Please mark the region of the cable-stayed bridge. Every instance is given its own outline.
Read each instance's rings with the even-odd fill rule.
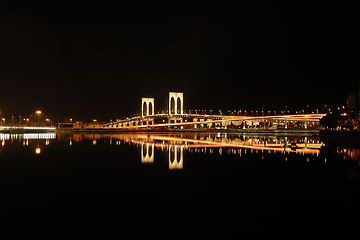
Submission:
[[[201,114],[185,113],[183,106],[184,97],[182,92],[169,92],[169,98],[168,113],[155,114],[155,103],[154,98],[142,98],[141,111],[141,115],[120,120],[97,124],[97,128],[108,129],[118,129],[139,131],[144,130],[173,130],[177,129],[190,130],[223,129],[286,129],[290,128],[295,129],[313,129],[319,127],[319,120],[327,114],[303,114],[273,115],[251,116],[217,115],[209,114]],[[88,127],[96,128],[95,125],[89,125]]]

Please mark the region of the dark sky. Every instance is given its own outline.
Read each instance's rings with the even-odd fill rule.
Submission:
[[[360,34],[359,29],[358,8],[348,3],[328,1],[306,4],[302,2],[282,3],[251,1],[205,1],[80,1],[69,0],[59,1],[50,0],[35,1],[20,0],[0,3],[0,108],[4,114],[31,114],[38,108],[52,116],[71,117],[84,120],[95,118],[104,120],[139,113],[141,97],[155,97],[155,111],[166,110],[168,91],[183,91],[186,109],[282,109],[286,104],[290,108],[302,108],[307,105],[318,107],[325,105],[345,105],[347,92],[357,91],[359,79]]]

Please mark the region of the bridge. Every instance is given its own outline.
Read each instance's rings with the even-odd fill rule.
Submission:
[[[308,114],[269,115],[255,116],[245,116],[223,115],[185,113],[183,106],[184,97],[182,92],[169,92],[169,103],[167,113],[155,113],[155,98],[142,98],[141,111],[141,115],[120,120],[98,124],[90,124],[85,128],[119,129],[132,131],[161,130],[183,130],[234,129],[293,129],[314,129],[319,128],[319,120],[327,114],[316,113]]]
[[[34,126],[0,126],[0,133],[7,132],[17,133],[18,132],[43,132],[52,131],[56,130],[56,127],[52,127]]]

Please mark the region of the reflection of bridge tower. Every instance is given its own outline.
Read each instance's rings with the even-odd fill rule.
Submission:
[[[175,146],[170,145],[169,148],[169,169],[182,169],[183,167],[183,146],[179,146],[175,145]]]
[[[155,115],[154,114],[154,98],[142,98],[142,117],[147,116]]]
[[[169,92],[169,113],[170,115],[175,114],[183,114],[183,93],[177,92]]]
[[[152,143],[141,143],[141,162],[144,163],[153,163],[154,161],[154,144]]]

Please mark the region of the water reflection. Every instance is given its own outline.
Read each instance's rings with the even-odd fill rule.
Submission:
[[[126,133],[121,134],[83,134],[61,135],[57,136],[58,140],[68,141],[70,146],[75,142],[90,141],[95,145],[103,140],[106,144],[113,145],[127,144],[137,147],[140,153],[141,163],[147,164],[155,162],[156,154],[155,149],[167,153],[168,159],[168,167],[170,170],[183,169],[184,165],[184,152],[188,152],[192,154],[200,153],[205,154],[232,154],[242,156],[248,153],[253,154],[265,153],[272,154],[279,153],[285,155],[285,161],[287,161],[287,154],[293,153],[301,155],[310,155],[318,157],[320,153],[321,148],[324,144],[315,136],[272,136],[240,134],[218,133]]]
[[[40,154],[41,152],[41,148],[40,147],[36,147],[35,152],[36,154]]]
[[[78,235],[91,229],[99,229],[99,236],[109,230],[108,225],[115,226],[114,232],[128,228],[132,235],[139,227],[138,222],[147,222],[144,233],[158,232],[158,226],[165,226],[167,237],[174,233],[174,223],[185,232],[181,239],[190,236],[204,236],[208,229],[218,229],[220,238],[223,233],[234,229],[234,235],[239,236],[249,229],[252,233],[259,230],[267,233],[290,228],[290,234],[297,231],[305,220],[322,234],[336,228],[340,218],[345,226],[341,233],[359,226],[352,218],[359,215],[360,186],[359,167],[356,162],[342,160],[350,158],[359,161],[359,149],[324,143],[316,136],[288,136],[212,133],[150,133],[94,134],[14,134],[0,135],[0,166],[3,216],[12,225],[11,234],[19,229],[28,229],[29,223],[34,222],[35,237],[43,236],[44,226],[50,222],[46,235],[64,230],[67,236],[74,229],[79,229]],[[103,219],[115,219],[109,222]],[[84,223],[79,228],[79,221]]]
[[[178,145],[170,145],[168,149],[169,153],[169,169],[182,169],[183,167],[183,156],[184,146]]]
[[[360,166],[360,149],[358,148],[354,148],[339,146],[330,145],[326,147],[327,151],[331,152],[339,156],[344,159],[352,159],[350,160],[357,162]]]
[[[353,160],[360,162],[360,149],[343,148],[338,148],[337,151],[338,154],[342,156],[347,157]]]
[[[55,140],[56,138],[56,133],[29,133],[15,134],[11,134],[5,133],[7,134],[0,134],[1,145],[1,149],[5,149],[6,142],[15,143],[19,143],[23,146],[25,147],[27,146],[31,146],[35,145],[34,149],[34,153],[37,155],[41,154],[41,150],[46,146],[50,145],[50,140]]]
[[[153,163],[154,161],[154,144],[150,143],[141,143],[141,162],[144,163]]]
[[[184,151],[193,154],[199,153],[204,154],[219,154],[217,155],[230,154],[237,155],[241,157],[247,154],[284,154],[284,161],[288,161],[288,154],[295,154],[305,156],[306,162],[310,161],[309,156],[319,157],[321,151],[329,151],[329,146],[320,141],[319,137],[315,136],[277,136],[242,134],[218,133],[134,133],[108,134],[67,134],[45,133],[25,133],[21,134],[0,134],[1,149],[5,148],[7,142],[14,143],[21,143],[23,147],[32,146],[36,155],[41,154],[45,148],[49,146],[53,140],[61,142],[66,141],[70,147],[75,143],[86,141],[90,141],[94,147],[99,143],[105,143],[111,145],[116,145],[125,144],[137,147],[140,153],[140,159],[141,163],[148,164],[154,163],[156,158],[156,150],[167,153],[168,161],[168,168],[172,170],[177,169],[183,169],[184,165]],[[348,158],[360,163],[360,149],[347,147],[331,146],[330,151],[344,158]],[[324,155],[324,162],[327,163],[327,157]]]

